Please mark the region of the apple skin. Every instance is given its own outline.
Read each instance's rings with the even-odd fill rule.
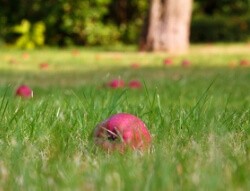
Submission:
[[[106,85],[109,87],[114,89],[121,88],[125,86],[125,82],[123,80],[119,79],[115,79],[111,81]]]
[[[140,86],[142,86],[140,81],[136,80],[133,80],[129,82],[128,86],[133,89],[138,89],[142,87]]]
[[[33,92],[29,87],[25,85],[22,85],[18,87],[16,91],[16,96],[19,96],[23,98],[29,98],[33,97]]]
[[[97,125],[94,131],[94,141],[96,145],[100,147],[106,151],[118,151],[122,153],[129,149],[136,150],[145,150],[150,147],[151,141],[151,136],[146,126],[142,120],[135,116],[131,114],[125,113],[120,113],[113,115],[106,120]]]
[[[30,57],[29,53],[23,53],[22,58],[23,56],[23,59],[27,60],[27,59],[31,58]]]
[[[140,68],[140,64],[138,63],[132,63],[131,66],[131,68],[136,69]]]
[[[181,64],[183,68],[184,67],[189,67],[191,64],[192,63],[188,60],[183,60]]]
[[[248,60],[243,59],[243,60],[240,61],[240,66],[249,66],[250,65],[250,61]]]
[[[39,64],[40,69],[47,69],[49,66],[50,65],[46,62],[42,63]]]
[[[163,62],[164,66],[168,66],[173,64],[173,60],[170,58],[166,58],[166,60],[165,58]]]
[[[81,53],[76,49],[73,49],[75,50],[71,50],[73,51],[71,52],[73,56],[77,56]]]

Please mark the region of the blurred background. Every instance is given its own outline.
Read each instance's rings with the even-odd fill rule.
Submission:
[[[120,45],[134,45],[138,44],[142,32],[143,24],[150,6],[150,2],[145,0],[50,0],[0,0],[0,46],[12,46],[25,49],[32,49],[43,46],[60,46],[60,47],[81,45],[79,46]],[[191,43],[234,42],[248,42],[250,39],[250,0],[194,0],[192,3],[192,17],[190,25],[190,39]]]

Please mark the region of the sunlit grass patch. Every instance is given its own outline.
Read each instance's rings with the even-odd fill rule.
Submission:
[[[225,46],[221,45],[212,52],[201,52],[207,47],[193,46],[189,54],[174,57],[174,65],[169,67],[163,66],[163,60],[170,56],[162,53],[158,54],[137,53],[130,50],[122,52],[106,52],[81,49],[76,54],[69,50],[48,49],[29,52],[29,59],[22,60],[23,52],[4,50],[0,52],[0,57],[3,61],[0,67],[0,190],[158,190],[249,190],[250,186],[249,177],[250,168],[249,157],[250,141],[249,137],[250,115],[250,68],[238,66],[234,68],[228,67],[227,63],[231,60],[250,59],[246,51],[230,50],[230,54],[223,53]],[[139,117],[145,122],[152,136],[152,144],[150,149],[145,152],[107,153],[93,143],[93,129],[101,122],[113,114],[121,112],[130,113]],[[22,84],[26,84],[32,88],[34,96],[30,99],[24,99],[15,96],[16,88]],[[110,88],[105,85],[112,79],[124,79],[125,86],[115,89]],[[128,85],[130,81],[135,79],[141,82],[139,89],[131,89]],[[181,67],[181,62],[184,58],[193,62],[189,67]],[[48,62],[50,67],[43,71],[38,65],[43,62]],[[18,63],[9,63],[6,55],[16,59]],[[131,67],[131,63],[139,63],[140,67],[135,68]],[[244,50],[243,45],[238,45]]]

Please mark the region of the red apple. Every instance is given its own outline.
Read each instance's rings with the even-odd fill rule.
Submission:
[[[39,64],[40,69],[47,69],[49,66],[50,65],[46,62],[42,63]]]
[[[136,80],[131,80],[133,81],[130,81],[128,85],[129,85],[130,88],[135,89],[141,88],[141,86],[142,86],[140,81]]]
[[[115,89],[124,87],[125,84],[123,80],[119,79],[115,79],[113,80],[109,82],[108,82],[107,86],[108,84],[108,87]]]
[[[123,152],[128,149],[137,150],[144,150],[150,147],[151,141],[151,136],[146,126],[142,120],[135,116],[131,114],[125,113],[121,113],[113,115],[106,120],[97,125],[94,131],[94,140],[95,144],[107,151],[112,151],[117,150]]]
[[[27,58],[28,60],[30,56],[29,53],[23,53],[22,55],[23,59],[27,60]]]
[[[192,63],[188,60],[183,60],[181,64],[183,68],[184,67],[189,67],[191,64]]]
[[[140,64],[138,63],[132,63],[131,66],[131,68],[136,69],[140,67]]]
[[[173,60],[170,58],[166,58],[165,60],[164,58],[163,64],[166,66],[172,65],[173,64]]]
[[[33,97],[33,92],[29,87],[25,85],[22,85],[18,87],[16,91],[16,96],[19,96],[25,98],[29,98]]]
[[[71,51],[73,52],[71,52],[73,56],[78,56],[80,54],[79,50],[75,49],[73,50]]]
[[[213,43],[211,42],[209,42],[205,45],[209,48],[212,48],[213,47]]]
[[[250,65],[250,61],[248,60],[243,59],[243,60],[240,61],[240,65],[243,66],[249,66]]]

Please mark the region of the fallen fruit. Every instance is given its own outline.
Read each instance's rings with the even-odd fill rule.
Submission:
[[[47,69],[49,66],[50,65],[46,62],[42,63],[39,64],[40,69]]]
[[[29,53],[23,53],[22,55],[23,59],[27,60],[27,59],[31,58],[30,57]]]
[[[29,87],[25,85],[22,85],[18,87],[16,91],[16,96],[19,96],[25,98],[29,98],[33,97],[33,92]]]
[[[133,89],[137,89],[142,87],[140,86],[142,86],[140,81],[136,80],[133,80],[129,82],[128,86]]]
[[[131,114],[125,113],[120,113],[112,116],[107,119],[96,126],[94,130],[94,140],[95,144],[107,151],[112,151],[116,150],[123,153],[126,149],[139,150],[144,150],[150,147],[151,141],[151,136],[146,126],[142,120],[135,116]]]
[[[73,52],[71,52],[73,56],[78,56],[80,54],[79,50],[75,49],[73,50],[71,51]]]
[[[173,64],[173,60],[170,58],[166,58],[165,60],[164,58],[163,64],[166,66],[172,65]]]
[[[138,63],[132,63],[131,66],[131,68],[136,69],[140,67],[140,64]]]
[[[121,88],[125,86],[125,84],[123,80],[119,79],[115,79],[113,80],[109,82],[108,82],[107,86],[114,89]]]
[[[243,66],[249,66],[250,65],[250,61],[248,60],[244,60],[244,59],[240,61],[240,65]]]
[[[191,65],[191,62],[188,60],[183,60],[181,64],[183,68],[184,67],[187,67]]]

